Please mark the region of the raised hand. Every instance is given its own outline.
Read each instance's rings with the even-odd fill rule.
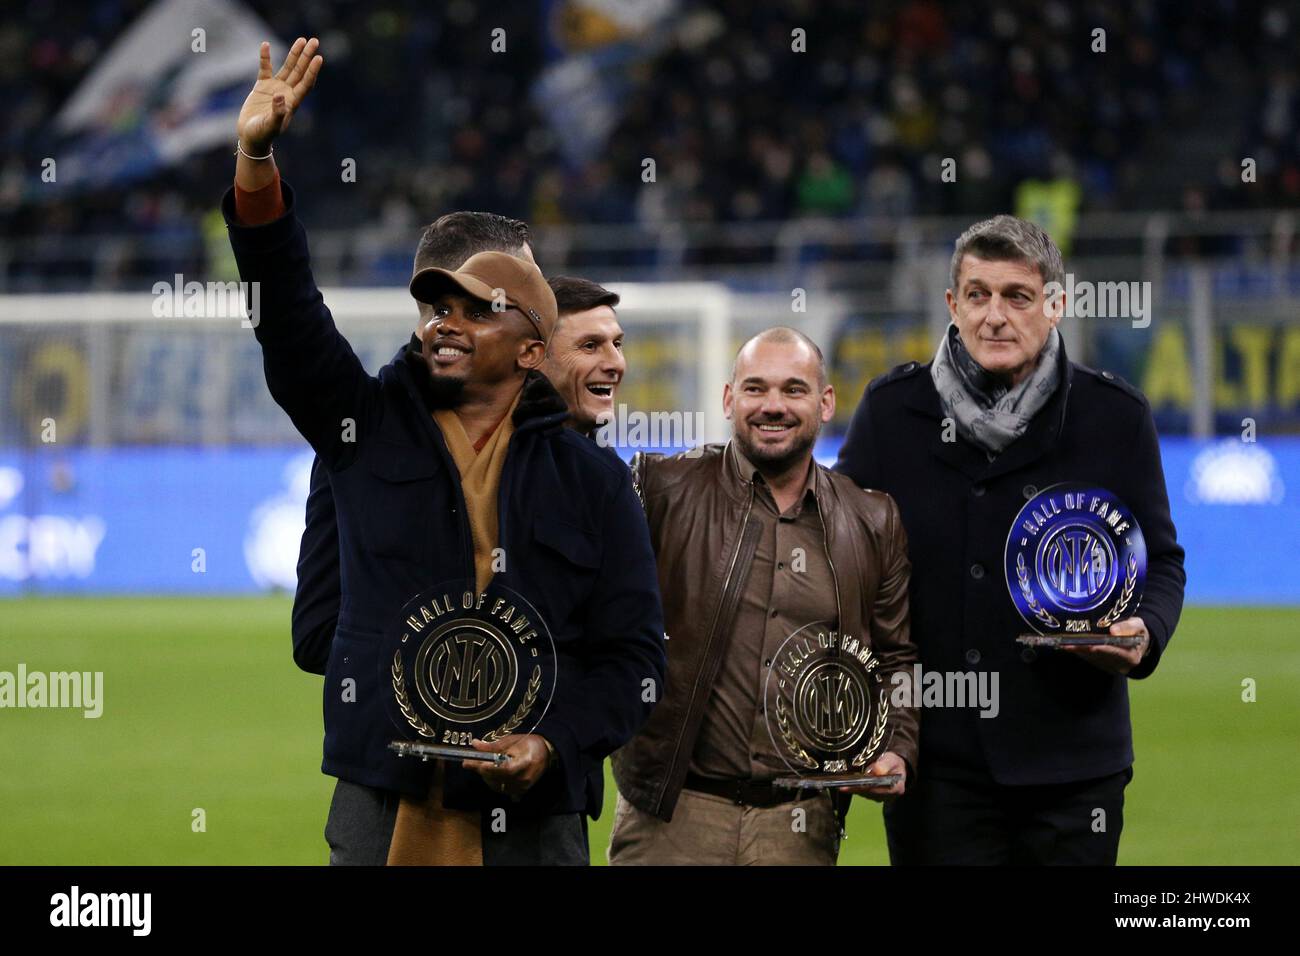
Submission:
[[[239,142],[245,152],[254,156],[265,155],[274,139],[288,126],[294,113],[314,84],[323,63],[323,56],[314,55],[320,41],[314,37],[307,39],[299,37],[292,46],[280,70],[272,74],[269,43],[264,41],[260,46],[260,62],[257,80],[241,109],[237,124]]]

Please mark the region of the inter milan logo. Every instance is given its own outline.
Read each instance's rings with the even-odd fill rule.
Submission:
[[[868,709],[866,679],[861,673],[836,660],[824,660],[805,670],[795,688],[794,697],[798,723],[815,743],[829,750],[833,750],[852,745],[866,729],[865,717]]]
[[[1073,611],[1087,611],[1104,600],[1113,585],[1115,562],[1114,548],[1107,538],[1088,525],[1080,522],[1062,525],[1048,533],[1040,550],[1038,568],[1040,582],[1050,589],[1063,606]]]
[[[440,627],[422,643],[416,659],[415,673],[417,689],[423,702],[446,719],[461,722],[487,719],[500,710],[513,692],[518,670],[515,652],[501,632],[480,622],[457,620]]]
[[[1005,568],[1010,595],[1021,616],[1039,635],[1105,634],[1113,623],[1134,614],[1140,602],[1146,567],[1145,543],[1135,518],[1122,502],[1109,491],[1077,483],[1062,483],[1046,489],[1029,500],[1014,520],[1006,543]]]
[[[764,706],[767,725],[774,747],[784,763],[797,774],[862,774],[884,748],[889,705],[877,659],[867,643],[821,624],[812,624],[800,629],[785,640],[774,656],[764,684]]]
[[[523,597],[495,583],[480,593],[470,586],[447,584],[423,592],[404,607],[382,660],[383,677],[393,690],[387,701],[393,721],[407,734],[439,745],[462,746],[475,739],[491,741],[513,733],[529,733],[540,721],[554,692],[556,673],[554,644],[543,619]]]

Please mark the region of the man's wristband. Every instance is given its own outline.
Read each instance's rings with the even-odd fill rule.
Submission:
[[[273,144],[268,147],[270,151],[266,156],[253,156],[242,149],[242,144],[237,141],[236,155],[242,155],[251,160],[266,160],[272,158],[274,152],[274,148]]]

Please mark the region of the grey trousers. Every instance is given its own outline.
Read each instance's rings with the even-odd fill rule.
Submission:
[[[590,865],[586,817],[581,814],[562,814],[533,819],[511,817],[507,806],[504,818],[485,813],[482,830],[484,866],[530,865]],[[329,865],[359,865],[382,866],[386,863],[400,798],[398,793],[339,780],[336,785],[324,832],[330,850]]]

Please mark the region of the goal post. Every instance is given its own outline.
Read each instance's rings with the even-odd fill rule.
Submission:
[[[39,422],[50,417],[59,421],[59,443],[103,447],[122,445],[289,445],[301,442],[286,416],[273,403],[263,381],[260,349],[246,319],[225,307],[213,315],[212,300],[196,302],[190,315],[171,292],[0,295],[0,428],[0,448],[39,443]],[[616,402],[628,410],[697,416],[703,427],[689,433],[704,441],[726,440],[729,430],[721,408],[722,384],[729,378],[735,343],[735,295],[722,283],[611,283],[608,287],[622,297],[616,312],[625,331],[628,368]],[[375,374],[416,331],[417,305],[405,288],[323,288],[323,300],[367,371]]]
[[[732,360],[733,294],[723,283],[612,283],[609,288],[621,296],[617,314],[625,333],[625,352],[629,364],[618,402],[643,411],[678,411],[702,416],[704,442],[726,441],[729,429],[722,410],[722,386],[730,377]],[[656,396],[639,402],[627,399],[648,394]],[[673,343],[669,351],[662,347],[664,342]]]

